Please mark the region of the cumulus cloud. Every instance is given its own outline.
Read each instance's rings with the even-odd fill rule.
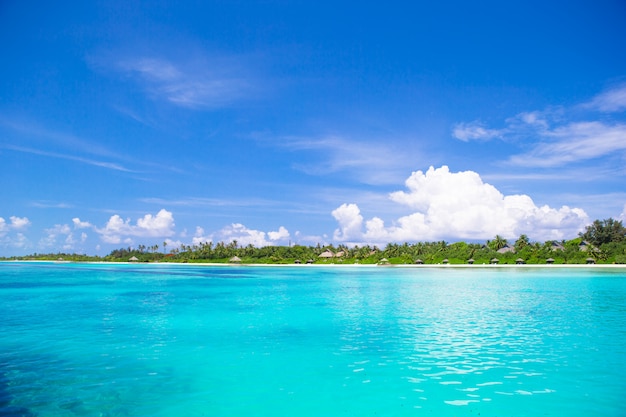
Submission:
[[[349,241],[360,235],[363,221],[363,217],[360,213],[360,210],[356,204],[343,204],[331,213],[335,219],[339,224],[339,229],[336,229],[333,236],[336,241]]]
[[[196,229],[194,236],[192,239],[192,244],[195,245],[199,245],[204,243],[208,243],[212,242],[212,238],[209,236],[205,235],[205,232],[203,228],[198,226]]]
[[[107,243],[117,244],[123,241],[126,243],[132,243],[132,237],[169,237],[174,235],[174,219],[172,213],[162,208],[156,215],[148,214],[137,220],[136,224],[132,224],[130,219],[123,220],[118,214],[112,216],[103,228],[95,228],[95,231],[100,235],[102,240]]]
[[[252,245],[258,247],[270,246],[275,245],[281,241],[288,239],[290,235],[287,229],[282,226],[276,231],[265,232],[248,228],[240,223],[234,223],[225,227],[218,232],[212,235],[212,241],[232,242],[236,240],[239,246],[243,246]]]
[[[72,219],[73,224],[75,229],[82,229],[89,228],[93,227],[91,223],[85,221],[81,221],[78,217]]]
[[[19,218],[21,217],[11,216],[10,218],[11,224],[11,228],[15,230],[21,230],[27,227],[31,224],[29,219],[25,217]]]
[[[439,168],[430,167],[427,172],[415,171],[406,181],[406,190],[394,192],[389,195],[390,200],[415,211],[387,225],[377,216],[365,222],[357,204],[344,204],[332,212],[339,225],[334,235],[336,241],[355,243],[361,242],[378,244],[394,241],[421,241],[447,239],[480,240],[492,238],[498,234],[510,239],[525,234],[540,240],[561,239],[574,236],[590,222],[587,214],[581,209],[564,206],[558,209],[547,206],[538,207],[528,195],[504,195],[490,184],[484,183],[476,172],[469,171],[452,173],[446,165]]]
[[[278,231],[274,231],[268,232],[268,236],[271,241],[275,241],[282,240],[286,239],[290,237],[290,235],[288,231],[285,227],[281,226],[280,226]]]
[[[30,220],[26,217],[11,216],[8,223],[3,217],[0,217],[0,246],[5,247],[17,248],[22,249],[28,246],[30,242],[22,232],[31,225]]]
[[[214,233],[207,234],[203,228],[198,226],[192,239],[193,245],[199,245],[204,243],[217,242],[224,242],[229,243],[235,241],[241,246],[252,245],[258,247],[271,246],[285,241],[290,238],[290,233],[285,227],[280,226],[278,230],[266,232],[248,228],[240,223],[233,223]]]
[[[30,226],[31,222],[27,217],[23,217],[11,216],[9,218],[10,222],[8,223],[4,218],[0,217],[0,233],[5,233],[12,230],[22,230]]]
[[[61,246],[65,250],[73,248],[74,239],[73,237],[71,228],[66,224],[58,224],[44,230],[45,234],[39,241],[39,246],[45,248],[51,248],[56,246],[59,239],[63,239],[65,243]]]

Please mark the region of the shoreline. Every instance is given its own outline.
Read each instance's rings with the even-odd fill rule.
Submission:
[[[1,260],[0,264],[5,263],[39,263],[62,264],[83,264],[106,265],[126,265],[165,266],[170,265],[174,266],[223,267],[267,267],[306,268],[310,267],[317,268],[394,268],[409,269],[432,268],[445,269],[449,268],[456,269],[468,269],[489,268],[493,269],[506,268],[516,268],[520,269],[537,268],[555,269],[572,268],[611,269],[626,269],[626,264],[483,264],[381,264],[360,264],[356,263],[350,264],[335,263],[331,264],[276,264],[254,263],[194,263],[172,262],[123,262],[101,261],[66,261],[44,260]]]

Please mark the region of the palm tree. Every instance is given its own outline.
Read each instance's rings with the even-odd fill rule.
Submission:
[[[514,245],[516,250],[516,251],[520,251],[529,244],[529,239],[527,235],[523,234],[519,236]]]
[[[499,235],[496,235],[493,241],[489,242],[488,243],[488,247],[489,246],[494,250],[496,251],[505,247],[508,243],[506,239]]]

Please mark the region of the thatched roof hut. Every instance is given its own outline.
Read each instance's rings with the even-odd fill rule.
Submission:
[[[442,263],[444,264],[448,264],[449,262],[450,261],[446,258],[447,259],[443,259]]]
[[[133,257],[129,258],[129,262],[137,262],[140,260],[135,256],[131,256]]]
[[[380,265],[389,265],[390,263],[387,258],[383,258],[377,263]]]
[[[524,259],[520,258],[517,258],[516,260],[516,264],[523,264],[525,263]]]
[[[552,258],[548,258],[546,261],[547,264],[552,264],[556,261]]]
[[[587,264],[595,264],[595,259],[591,258],[587,258],[586,261]]]
[[[493,264],[495,264],[499,263],[499,259],[498,258],[495,258],[491,259],[490,263]]]
[[[415,264],[424,264],[424,261],[421,259],[417,259],[415,262]]]
[[[565,249],[565,247],[560,243],[556,241],[553,241],[551,244],[551,250],[554,251],[564,251]]]
[[[301,261],[298,259],[297,259],[293,262],[296,264],[301,264]]]
[[[313,264],[314,262],[314,260],[312,259],[308,259],[306,262],[306,264]]]
[[[232,256],[234,257],[230,258],[229,262],[232,263],[239,263],[243,261],[237,256]]]
[[[511,252],[514,253],[515,251],[515,247],[507,243],[506,245],[501,248],[497,250],[497,252],[502,254]]]
[[[335,256],[332,251],[331,251],[327,249],[327,250],[322,253],[317,257],[321,258],[333,258]]]
[[[469,264],[474,264],[475,260],[472,258],[471,258],[466,262]]]

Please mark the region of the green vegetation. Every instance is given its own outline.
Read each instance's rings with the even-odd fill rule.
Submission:
[[[349,247],[345,245],[309,246],[269,246],[258,248],[251,245],[241,246],[235,241],[228,243],[204,243],[196,246],[182,245],[178,248],[170,248],[169,253],[158,252],[158,245],[148,247],[141,245],[136,248],[118,248],[105,257],[70,254],[35,254],[23,257],[1,258],[16,260],[43,260],[127,262],[131,260],[138,262],[227,263],[234,257],[239,258],[241,263],[274,264],[314,263],[319,264],[379,264],[384,258],[391,264],[412,264],[416,263],[433,264],[466,264],[471,261],[475,264],[489,264],[496,260],[500,264],[514,264],[522,262],[529,264],[583,264],[587,263],[626,264],[626,230],[620,221],[609,219],[601,221],[597,220],[575,239],[564,241],[531,242],[526,235],[522,235],[512,244],[499,235],[483,244],[462,242],[448,243],[443,241],[395,244],[390,242],[384,249],[369,245]],[[168,245],[164,241],[163,251]]]

